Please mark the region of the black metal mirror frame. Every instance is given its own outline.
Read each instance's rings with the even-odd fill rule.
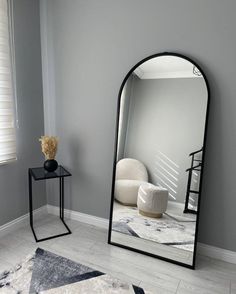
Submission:
[[[203,71],[199,65],[194,61],[190,58],[184,55],[178,53],[168,52],[164,52],[149,56],[140,61],[134,66],[131,69],[125,77],[121,85],[119,92],[117,106],[116,129],[116,133],[114,151],[113,171],[112,180],[111,199],[110,212],[109,225],[108,240],[108,244],[114,245],[119,247],[143,254],[149,256],[153,257],[176,264],[182,266],[192,269],[195,269],[196,251],[198,235],[199,224],[200,206],[202,190],[202,184],[204,171],[205,157],[205,147],[206,139],[208,124],[209,108],[210,98],[210,90],[208,81]],[[112,224],[113,210],[114,196],[115,180],[117,157],[118,129],[119,125],[120,111],[120,107],[121,95],[126,82],[133,71],[142,64],[147,61],[153,58],[159,57],[161,56],[173,56],[181,58],[186,60],[190,62],[199,69],[205,81],[208,95],[207,100],[206,115],[204,135],[203,145],[202,152],[202,168],[200,181],[199,188],[198,209],[197,214],[195,235],[193,256],[193,260],[192,265],[184,263],[165,257],[157,255],[144,251],[124,245],[111,241]]]

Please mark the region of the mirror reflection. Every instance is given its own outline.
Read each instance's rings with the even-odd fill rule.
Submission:
[[[121,93],[120,101],[116,171],[114,187],[111,242],[123,245],[186,264],[192,265],[194,248],[202,163],[202,153],[204,141],[205,124],[208,96],[205,80],[197,67],[187,60],[181,57],[169,55],[163,55],[148,60],[136,68],[128,77]]]

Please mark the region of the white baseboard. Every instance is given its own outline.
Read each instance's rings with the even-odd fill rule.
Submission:
[[[65,217],[71,219],[84,223],[96,226],[102,228],[107,229],[108,231],[109,221],[110,220],[86,214],[79,212],[66,209],[65,208],[64,213]],[[47,205],[48,214],[49,213],[50,213],[54,215],[59,215],[59,207],[50,205]]]
[[[205,256],[227,262],[236,264],[236,252],[216,247],[201,243],[198,243],[197,249],[197,253]],[[65,217],[74,220],[101,228],[108,230],[109,220],[102,218],[70,210],[66,209],[64,211]],[[29,213],[28,213],[12,221],[0,226],[0,236],[1,236],[11,231],[16,229],[29,222]],[[34,216],[39,216],[47,212],[54,215],[59,215],[59,207],[50,205],[46,205],[34,210]]]
[[[211,258],[216,259],[227,262],[231,263],[236,264],[236,252],[216,247],[201,243],[198,243],[197,250],[198,254],[206,256]]]
[[[29,213],[26,214],[16,219],[5,224],[1,226],[0,227],[0,236],[1,236],[10,232],[16,229],[29,222]],[[34,211],[34,216],[39,216],[47,212],[47,206],[45,205],[35,210]]]

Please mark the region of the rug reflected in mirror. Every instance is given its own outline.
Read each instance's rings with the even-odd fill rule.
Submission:
[[[41,293],[47,294],[80,293],[86,294],[95,293],[106,293],[110,294],[121,293],[121,294],[130,293],[140,294],[147,293],[151,294],[153,292],[146,291],[142,288],[136,286],[122,281],[104,273],[55,254],[42,249],[38,248],[33,256],[29,256],[20,264],[13,269],[0,274],[0,293],[10,294]]]
[[[177,204],[169,201],[168,208],[161,218],[143,217],[138,211],[137,207],[125,206],[114,201],[113,217],[112,230],[116,232],[146,240],[191,252],[193,252],[195,235],[196,219],[196,215],[184,214],[182,206],[178,207]]]

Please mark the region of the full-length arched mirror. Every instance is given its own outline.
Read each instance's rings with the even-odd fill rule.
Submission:
[[[205,75],[198,65],[190,59],[182,55],[171,53],[163,53],[154,55],[143,60],[131,69],[122,83],[118,100],[117,138],[116,142],[109,234],[109,243],[115,245],[159,258],[192,268],[194,268],[202,177],[203,171],[207,115],[208,111],[209,89]]]

